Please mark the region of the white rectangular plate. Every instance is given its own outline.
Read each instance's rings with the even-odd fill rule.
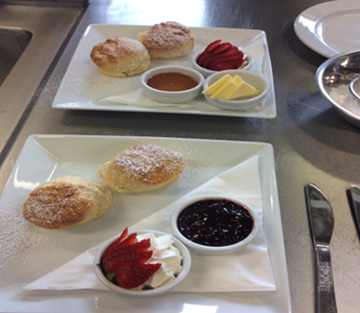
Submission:
[[[170,59],[152,59],[150,68],[165,65],[178,65],[191,67],[190,61],[193,54],[203,49],[211,42],[218,39],[240,46],[249,43],[253,38],[260,36],[263,40],[265,52],[262,68],[263,75],[267,78],[270,84],[270,91],[261,110],[235,111],[222,110],[208,105],[207,110],[197,109],[189,109],[172,107],[154,108],[115,104],[100,104],[99,100],[105,98],[141,88],[140,79],[141,74],[127,77],[114,78],[101,74],[90,58],[91,49],[97,44],[117,35],[122,35],[136,40],[139,33],[148,30],[150,26],[112,25],[93,24],[89,26],[82,37],[74,54],[56,95],[52,107],[60,109],[93,110],[141,112],[152,112],[211,115],[262,118],[276,118],[276,107],[274,85],[270,58],[265,31],[256,30],[215,28],[190,28],[191,32],[195,39],[195,49],[186,56]],[[207,100],[203,99],[205,105]]]
[[[33,135],[26,142],[0,199],[0,246],[2,251],[0,255],[0,311],[13,312],[44,312],[48,313],[63,312],[85,313],[98,312],[115,312],[121,308],[121,312],[155,312],[183,313],[200,312],[204,313],[237,312],[268,312],[291,313],[290,295],[281,220],[276,181],[273,149],[270,144],[245,142],[144,137]],[[111,292],[89,290],[67,291],[38,291],[26,292],[22,290],[23,286],[43,276],[89,248],[121,232],[124,228],[141,220],[199,186],[213,177],[255,155],[259,155],[259,165],[264,207],[264,229],[268,243],[270,258],[278,290],[274,292],[216,293],[170,293],[158,297],[145,299],[121,297]],[[103,216],[85,224],[62,230],[47,230],[38,228],[27,223],[22,216],[22,206],[31,191],[39,184],[51,179],[64,175],[77,176],[97,182],[103,182],[97,175],[97,170],[102,164],[130,146],[139,143],[149,143],[177,151],[183,155],[186,163],[185,169],[178,180],[165,188],[155,191],[137,194],[124,194],[114,193],[114,203]]]

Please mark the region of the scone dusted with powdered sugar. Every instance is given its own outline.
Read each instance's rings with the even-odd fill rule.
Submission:
[[[150,54],[151,58],[173,58],[185,55],[192,51],[194,47],[194,38],[191,34],[189,28],[184,25],[177,22],[171,21],[153,25],[148,31],[143,33],[139,33],[138,36],[139,41],[146,47]]]
[[[39,227],[50,229],[62,229],[85,223],[104,214],[112,203],[112,194],[110,190],[107,186],[101,184],[97,184],[87,180],[80,178],[68,176],[64,176],[44,183],[35,188],[30,194],[23,207],[23,216],[29,222]]]
[[[139,144],[131,147],[125,151],[119,154],[112,160],[105,163],[98,171],[99,176],[107,183],[109,187],[116,191],[124,193],[136,193],[159,189],[173,182],[178,179],[184,168],[184,161],[180,153],[167,150],[155,145],[147,144]]]
[[[120,77],[134,75],[146,71],[150,65],[150,56],[147,50],[141,42],[120,35],[106,40],[105,42],[100,43],[93,47],[90,56],[95,65],[97,65],[101,73],[109,76]]]

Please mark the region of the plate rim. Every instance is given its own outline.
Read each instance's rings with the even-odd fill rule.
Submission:
[[[342,53],[346,51],[337,51],[325,44],[320,41],[315,34],[305,27],[300,23],[300,19],[306,16],[308,17],[316,12],[316,19],[312,19],[313,22],[316,23],[320,20],[331,14],[338,12],[345,11],[351,9],[353,5],[360,10],[360,2],[356,0],[343,0],[341,1],[331,1],[318,4],[310,7],[301,12],[296,18],[294,22],[294,30],[298,38],[308,47],[317,53],[327,58],[329,58],[339,53]],[[323,13],[319,16],[320,13],[316,11],[323,8],[325,8],[327,12]],[[348,4],[351,7],[347,7]]]

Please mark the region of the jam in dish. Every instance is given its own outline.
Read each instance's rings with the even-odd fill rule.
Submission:
[[[253,218],[245,206],[225,199],[211,199],[207,200],[202,200],[192,204],[185,208],[179,215],[177,222],[178,229],[183,236],[195,243],[208,246],[225,246],[237,243],[246,238],[252,231],[254,224]]]
[[[191,89],[197,86],[198,82],[192,77],[186,74],[169,72],[170,73],[163,73],[157,74],[151,77],[147,80],[147,84],[152,88],[164,91],[182,91]]]

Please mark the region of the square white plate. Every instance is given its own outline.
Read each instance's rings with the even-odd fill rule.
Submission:
[[[210,106],[203,97],[206,110],[200,109],[166,107],[154,108],[116,104],[100,104],[99,100],[108,97],[135,90],[141,88],[140,79],[141,74],[127,77],[111,77],[101,74],[90,58],[91,49],[97,44],[113,36],[122,35],[136,40],[138,33],[148,30],[151,26],[109,25],[93,24],[88,27],[81,39],[60,85],[52,106],[59,109],[94,110],[138,112],[152,112],[211,115],[262,118],[276,118],[276,107],[274,85],[270,58],[265,31],[256,30],[215,28],[190,28],[191,32],[195,39],[195,49],[186,56],[170,59],[152,59],[150,68],[165,65],[178,65],[191,67],[191,58],[193,54],[204,48],[211,42],[218,39],[240,46],[246,44],[258,36],[263,40],[265,52],[262,67],[263,74],[268,80],[270,84],[270,90],[262,109],[255,111],[231,111],[223,110]]]
[[[291,313],[290,294],[275,171],[273,148],[270,144],[246,142],[143,137],[34,135],[28,138],[16,163],[0,200],[0,311],[13,312],[38,312],[55,313],[72,312],[76,313],[107,312],[135,312],[151,312],[188,313],[201,311],[202,313],[241,312],[254,313],[264,312]],[[268,243],[269,253],[277,287],[276,292],[210,293],[171,293],[158,297],[145,299],[135,298],[124,298],[111,292],[89,290],[67,291],[38,291],[26,292],[22,290],[23,286],[50,272],[89,248],[119,233],[122,229],[139,221],[167,205],[215,176],[255,155],[259,155],[260,163],[259,169],[264,203],[264,229]],[[102,182],[97,175],[97,170],[102,164],[130,146],[139,143],[151,143],[182,153],[186,163],[185,170],[177,181],[160,190],[137,194],[124,194],[114,193],[114,202],[105,215],[88,223],[63,230],[48,230],[35,227],[26,222],[22,216],[22,206],[29,194],[38,184],[57,177],[66,175],[77,176],[97,182]]]

